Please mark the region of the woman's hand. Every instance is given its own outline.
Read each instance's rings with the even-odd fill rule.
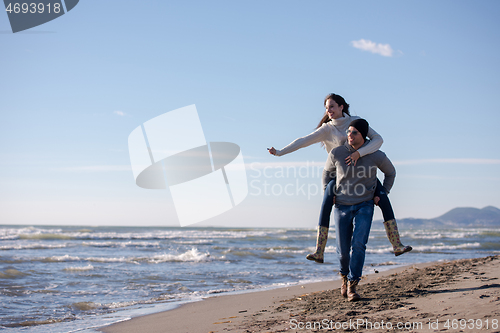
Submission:
[[[355,167],[357,161],[360,157],[360,155],[358,151],[356,151],[350,155],[345,159],[346,163],[346,164],[351,165],[352,163]]]
[[[376,196],[372,199],[374,200],[374,204],[378,206],[379,200],[380,202],[380,197]]]
[[[273,147],[269,148],[268,149],[269,153],[272,155],[276,156],[276,149]]]

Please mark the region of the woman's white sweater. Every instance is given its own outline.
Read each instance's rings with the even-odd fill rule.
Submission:
[[[347,138],[346,132],[350,123],[354,120],[361,118],[358,116],[350,116],[344,115],[344,117],[332,120],[324,124],[316,130],[308,135],[295,140],[281,150],[276,150],[276,155],[281,156],[316,143],[323,142],[328,153],[333,149],[344,144]],[[373,153],[381,147],[383,143],[382,137],[370,127],[367,136],[370,140],[367,144],[359,149],[358,150],[360,157]]]

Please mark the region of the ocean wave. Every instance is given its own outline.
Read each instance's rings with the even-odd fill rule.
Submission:
[[[140,258],[134,257],[88,257],[81,260],[87,261],[101,263],[120,263],[124,262],[135,263]]]
[[[177,239],[183,241],[192,239],[196,242],[201,241],[209,241],[212,239],[236,239],[267,238],[283,237],[287,230],[277,230],[271,229],[267,230],[245,229],[227,229],[221,230],[208,228],[206,229],[157,229],[151,228],[129,231],[129,228],[123,228],[118,231],[105,231],[106,227],[91,229],[55,228],[31,227],[26,227],[22,228],[0,228],[0,240],[7,240],[23,239],[30,240],[36,239],[41,240],[72,240],[76,239],[93,240],[119,239],[124,240],[143,240],[147,239],[154,240]]]
[[[223,252],[224,255],[229,255],[243,257],[250,256],[254,256],[256,255],[255,252],[242,249],[234,250],[236,249],[229,249]]]
[[[95,268],[90,264],[86,265],[88,266],[83,266],[67,267],[62,270],[65,271],[75,271],[73,272],[86,271],[92,270]]]
[[[117,309],[127,307],[136,305],[141,304],[150,304],[154,302],[152,299],[149,303],[149,301],[132,301],[114,302],[102,305],[103,308],[113,309]]]
[[[500,230],[496,229],[492,229],[494,230],[483,230],[481,233],[481,235],[491,237],[500,237]]]
[[[32,243],[28,243],[26,244],[20,244],[4,245],[0,246],[0,250],[8,251],[9,250],[30,250],[34,249],[34,250],[55,249],[68,247],[69,244],[65,243],[61,244],[54,244]]]
[[[72,261],[76,261],[81,260],[79,257],[66,254],[66,255],[48,257],[41,259],[41,261],[46,262],[57,262]]]
[[[52,319],[32,320],[26,320],[18,323],[10,324],[5,324],[2,326],[14,328],[19,327],[30,327],[34,326],[51,324],[60,323],[66,321],[75,319],[73,318],[75,317],[71,317],[67,318]]]
[[[82,261],[104,263],[132,263],[137,264],[141,262],[153,263],[174,262],[198,262],[212,260],[212,258],[209,252],[200,252],[197,248],[193,248],[190,250],[176,254],[170,254],[166,253],[160,254],[156,254],[152,256],[106,257],[82,257],[69,255],[69,254],[31,259],[34,261],[39,261],[48,263],[53,262],[67,262]]]
[[[58,294],[61,292],[57,290],[45,289],[41,289],[43,290],[35,290],[29,293],[36,294]]]
[[[383,247],[373,248],[369,248],[369,246],[366,250],[366,253],[373,254],[384,254],[393,252],[393,250],[392,246],[385,246]]]
[[[374,263],[370,265],[376,267],[385,266],[389,266],[400,265],[400,263],[392,261],[385,261],[387,262],[375,263]]]
[[[71,308],[81,311],[87,311],[96,309],[101,307],[102,306],[100,303],[90,302],[75,302],[70,305]]]
[[[230,284],[252,284],[253,282],[249,280],[241,279],[227,279],[229,280],[224,280],[223,283]]]
[[[455,245],[449,245],[442,243],[438,243],[430,245],[421,245],[413,246],[413,252],[440,252],[452,250],[467,249],[474,248],[478,248],[482,247],[482,244],[478,242],[472,243],[467,243]],[[375,254],[384,254],[393,252],[392,246],[382,246],[384,247],[372,248],[367,248],[366,253]]]
[[[137,264],[141,262],[153,263],[154,264],[168,262],[196,262],[207,261],[212,259],[209,252],[204,253],[200,252],[195,248],[194,248],[185,252],[177,254],[157,254],[152,256],[144,257],[92,257],[84,258],[85,261],[98,262],[105,263],[124,262]]]
[[[400,232],[401,237],[406,237],[414,239],[460,239],[472,237],[476,236],[481,235],[482,232],[477,230],[437,230],[435,231],[426,231],[408,232],[410,231],[404,232]]]
[[[36,229],[32,227],[14,228],[4,227],[0,229],[0,240],[13,240],[18,238],[19,234],[32,232],[32,231]]]
[[[129,247],[159,247],[161,243],[157,242],[135,241],[129,240],[131,241],[124,242],[102,241],[86,241],[82,242],[83,247],[84,246],[95,247],[122,247],[120,248]]]
[[[424,245],[420,246],[413,246],[413,251],[422,252],[431,252],[453,250],[463,249],[476,248],[480,248],[482,243],[476,242],[473,243],[467,243],[455,245],[447,245],[443,243],[438,243],[433,245],[427,246]]]
[[[166,254],[156,255],[146,260],[151,263],[176,262],[198,262],[210,260],[210,253],[206,252],[204,253],[200,252],[195,248],[190,250],[183,253],[174,255],[175,254]]]
[[[75,237],[71,235],[64,234],[44,233],[38,233],[36,234],[22,234],[18,235],[19,240],[20,239],[25,239],[30,240],[34,239],[39,240],[68,240],[75,239]]]
[[[7,269],[2,272],[0,272],[0,278],[3,279],[13,279],[21,277],[28,275],[29,274],[25,273],[13,268],[8,268],[10,269]]]
[[[300,254],[311,253],[315,252],[316,248],[317,247],[306,247],[302,248],[292,247],[275,247],[273,248],[268,248],[262,249],[267,252],[265,253],[274,254]],[[336,251],[336,246],[330,245],[332,246],[326,246],[324,250],[325,253],[335,253]]]
[[[214,242],[210,240],[199,240],[193,239],[191,240],[178,240],[171,242],[175,244],[186,245],[210,245]]]
[[[268,248],[266,249],[266,253],[275,254],[291,254],[304,253],[308,252],[307,249],[302,248],[290,247],[276,247],[274,248]]]
[[[500,250],[500,243],[498,242],[484,242],[481,244],[481,248],[491,250]]]
[[[235,291],[235,289],[234,288],[226,289],[228,288],[225,288],[221,289],[216,289],[210,290],[206,292],[207,295],[223,293],[227,293]]]

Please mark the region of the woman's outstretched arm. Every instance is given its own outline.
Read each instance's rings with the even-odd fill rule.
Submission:
[[[312,145],[312,144],[324,141],[326,137],[328,129],[325,124],[323,126],[306,136],[297,139],[292,142],[281,150],[277,150],[273,147],[268,149],[270,154],[277,156],[282,156],[290,153],[302,148]]]

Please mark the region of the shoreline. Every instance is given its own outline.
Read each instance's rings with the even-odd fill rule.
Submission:
[[[218,295],[209,296],[198,300],[183,302],[171,309],[138,316],[99,328],[98,331],[106,333],[131,332],[138,332],[141,325],[145,322],[158,320],[170,322],[168,330],[163,326],[158,327],[158,330],[147,328],[147,332],[187,332],[191,333],[202,332],[217,332],[228,324],[236,322],[236,317],[241,317],[258,310],[262,307],[266,307],[268,303],[272,303],[281,298],[293,297],[299,294],[320,292],[328,289],[339,288],[341,283],[340,278],[333,280],[329,280],[317,282],[310,282],[283,287],[269,287],[261,289],[237,291]],[[371,276],[383,276],[399,272],[410,266],[425,266],[433,263],[421,263],[419,264],[402,266],[383,271],[377,274],[373,273],[368,274],[362,277],[362,281],[369,280]],[[219,311],[233,311],[235,306],[240,306],[241,310],[237,310],[238,316],[230,316],[226,318],[221,318],[218,314]],[[177,323],[179,317],[184,317],[187,313],[190,317],[193,313],[197,313],[197,319],[195,323],[184,323],[184,318]],[[213,325],[217,325],[210,329],[204,327],[203,322],[207,323],[214,319]],[[198,312],[202,313],[202,317],[198,316]],[[134,327],[128,327],[132,322]]]
[[[378,273],[365,275],[358,288],[363,300],[357,302],[347,302],[339,294],[341,280],[335,280],[229,295],[213,296],[199,301],[183,304],[171,310],[140,316],[104,327],[98,330],[106,333],[123,332],[187,332],[191,333],[224,332],[257,332],[268,331],[277,332],[294,331],[307,332],[313,330],[327,331],[331,329],[336,330],[335,324],[366,320],[366,324],[397,323],[419,323],[423,326],[414,331],[425,332],[433,332],[435,323],[442,331],[447,320],[456,324],[462,319],[475,320],[467,325],[489,325],[489,332],[500,332],[500,328],[495,329],[492,321],[500,321],[500,285],[497,281],[490,283],[485,282],[497,280],[500,275],[500,255],[482,258],[464,259],[447,262],[430,262],[399,267]],[[378,329],[366,328],[370,332],[395,331],[394,327],[389,330],[383,326]],[[435,307],[443,308],[436,312]],[[454,331],[451,325],[449,332]]]

